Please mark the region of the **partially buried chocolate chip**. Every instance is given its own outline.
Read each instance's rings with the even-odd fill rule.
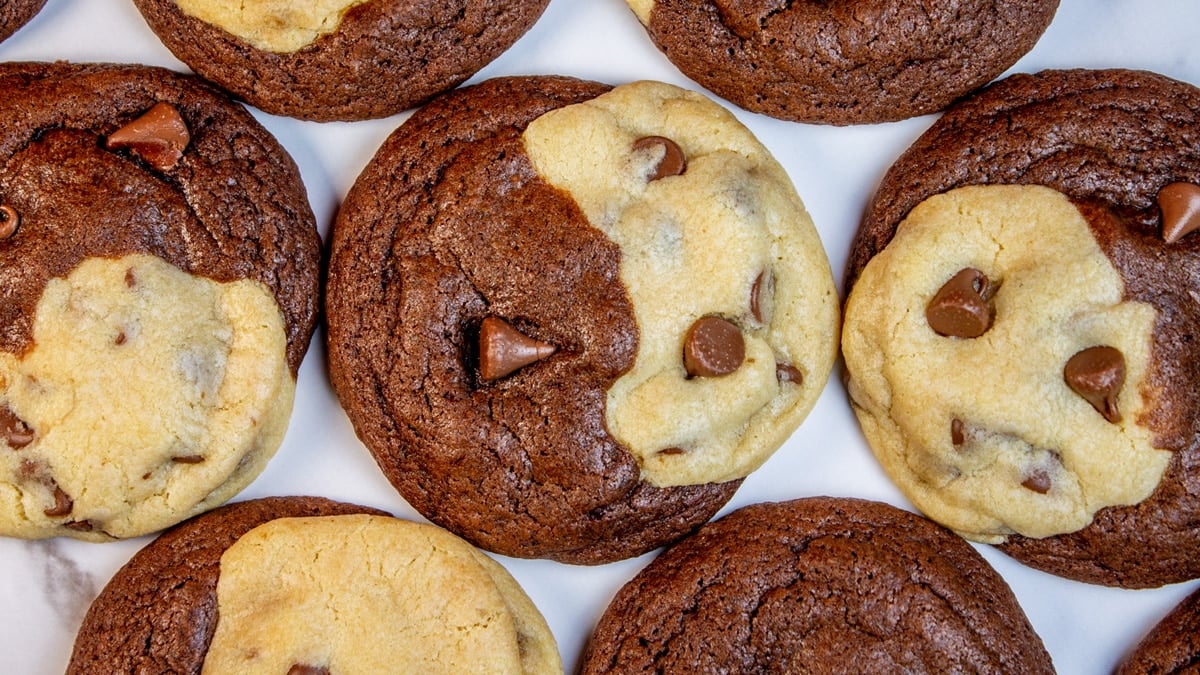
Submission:
[[[30,428],[28,424],[19,418],[11,409],[4,405],[0,405],[0,437],[3,437],[9,447],[15,450],[20,449],[30,444],[35,438],[34,430]]]
[[[489,381],[499,379],[519,369],[548,357],[555,353],[557,349],[554,345],[528,337],[503,320],[495,317],[487,317],[481,322],[479,338],[479,369],[482,379]]]
[[[20,214],[11,205],[0,205],[0,240],[12,238],[16,233],[20,225]]]
[[[951,436],[952,444],[957,447],[963,445],[966,439],[965,434],[965,426],[961,419],[953,418],[951,424]]]
[[[1108,422],[1117,423],[1122,419],[1117,406],[1117,399],[1125,379],[1125,365],[1123,354],[1112,346],[1093,346],[1076,353],[1067,362],[1063,371],[1064,380],[1072,390],[1089,402]]]
[[[684,364],[689,377],[711,377],[727,375],[739,369],[745,357],[745,345],[741,330],[732,322],[716,316],[707,316],[699,319],[692,325],[685,336],[684,351]]]
[[[319,666],[314,666],[296,663],[289,668],[287,675],[331,675],[331,671],[327,667]]]
[[[1023,487],[1037,493],[1042,494],[1048,493],[1052,486],[1052,481],[1049,473],[1042,469],[1035,469],[1029,473],[1021,483]]]
[[[73,501],[65,491],[51,479],[48,484],[52,491],[55,502],[54,506],[43,511],[44,515],[48,517],[62,517],[70,514],[73,509]]]
[[[1200,227],[1200,185],[1181,182],[1167,184],[1159,192],[1157,198],[1161,213],[1161,232],[1165,243],[1173,243]]]
[[[990,282],[985,274],[975,268],[965,268],[957,273],[940,288],[926,307],[926,316],[929,326],[939,335],[963,338],[975,338],[985,333],[992,326],[992,311],[988,301],[991,296]]]
[[[128,149],[135,154],[160,171],[170,170],[177,164],[190,141],[190,135],[186,124],[175,107],[169,104],[159,102],[144,114],[128,123],[109,136],[106,142],[107,149]]]
[[[804,377],[802,372],[797,368],[790,364],[780,363],[776,363],[776,375],[778,380],[785,383],[802,384]]]
[[[774,275],[768,270],[763,270],[756,278],[751,288],[750,299],[750,306],[751,312],[756,321],[760,323],[765,323],[765,312],[763,306],[765,298],[773,294],[774,286]]]
[[[648,177],[650,181],[683,174],[686,169],[686,158],[681,148],[671,139],[660,136],[648,136],[640,138],[633,143],[632,149],[636,152],[650,151],[661,147],[662,156]]]

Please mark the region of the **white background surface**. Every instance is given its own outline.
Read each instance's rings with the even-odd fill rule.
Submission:
[[[147,539],[99,545],[66,540],[28,542],[0,539],[0,675],[63,672],[82,613],[109,578]],[[839,284],[848,247],[865,202],[891,161],[934,120],[932,116],[887,125],[835,128],[785,122],[734,110],[786,167],[817,224]],[[1011,69],[1027,73],[1052,67],[1126,67],[1150,69],[1200,86],[1200,3],[1191,0],[1063,0],[1056,18],[1036,48]],[[1006,577],[1062,673],[1105,673],[1174,604],[1197,586],[1196,582],[1147,591],[1111,589],[1062,580],[1023,567],[986,546],[980,552]],[[403,517],[418,517],[391,488],[356,438],[328,386],[319,333],[301,370],[296,405],[286,442],[262,476],[237,499],[271,495],[314,494],[380,507]],[[567,74],[616,84],[638,79],[659,79],[695,89],[653,46],[623,0],[553,0],[543,17],[522,40],[472,80],[508,74]],[[879,469],[862,440],[836,375],[807,421],[761,470],[750,476],[723,513],[749,503],[817,495],[860,496],[909,507]],[[0,59],[138,62],[187,70],[155,39],[129,0],[51,0],[32,22],[0,46]],[[382,141],[406,116],[350,124],[302,122],[255,113],[299,163],[322,234],[326,234],[340,199]],[[546,561],[501,559],[542,610],[557,638],[567,672],[573,672],[588,632],[616,589],[650,560],[650,556],[600,567],[574,567]]]

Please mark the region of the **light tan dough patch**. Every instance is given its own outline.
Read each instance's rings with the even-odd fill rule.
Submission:
[[[1097,244],[1085,219],[1063,194],[1038,186],[978,186],[961,188],[926,200],[912,211],[888,246],[867,265],[848,298],[842,339],[851,401],[869,444],[890,476],[924,514],[976,541],[997,543],[1013,532],[1036,538],[1075,531],[1089,524],[1099,508],[1139,503],[1157,487],[1171,455],[1152,446],[1152,432],[1136,423],[1141,416],[1156,312],[1150,305],[1124,300],[1124,282]],[[941,286],[963,268],[977,268],[994,286],[992,328],[977,338],[943,337],[931,330],[924,311]],[[1124,356],[1127,375],[1118,399],[1121,422],[1111,423],[1064,382],[1063,367],[1075,353],[1098,344],[1116,347]],[[1044,494],[1022,484],[1037,473],[1049,482]],[[953,444],[953,420],[961,420],[962,443]]]
[[[640,333],[636,363],[608,391],[606,412],[609,431],[639,459],[644,479],[657,487],[725,481],[743,477],[762,464],[798,426],[816,402],[832,367],[838,338],[838,301],[829,264],[814,226],[783,168],[733,115],[704,96],[662,83],[637,81],[587,102],[553,111],[530,123],[523,137],[526,150],[542,178],[573,196],[590,222],[622,248],[620,276],[631,297]],[[742,329],[746,359],[734,373],[718,377],[688,377],[682,357],[686,332],[697,319],[711,314],[729,320]],[[663,151],[633,149],[636,140],[650,136],[668,137],[682,148],[688,165],[684,174],[647,181]],[[780,381],[777,364],[792,366],[802,375],[802,382]],[[758,318],[751,309],[751,294],[759,276],[774,282],[761,284]]]
[[[135,255],[117,259],[88,258],[66,278],[50,280],[40,300],[33,328],[35,347],[22,358],[0,352],[0,404],[33,430],[33,442],[16,449],[0,445],[0,534],[29,538],[66,535],[95,540],[131,537],[156,531],[228,500],[257,476],[282,441],[290,414],[295,384],[287,367],[284,323],[271,292],[255,281],[220,283],[190,275],[153,256]]]
[[[347,11],[352,7],[370,0],[276,0],[232,1],[226,0],[175,0],[179,9],[187,15],[218,27],[261,50],[279,53],[295,52],[312,43],[323,35],[336,31]]]
[[[201,672],[279,675],[297,664],[325,668],[334,673],[562,673],[556,644],[544,619],[514,579],[499,564],[455,536],[434,526],[379,516],[344,516],[276,519],[249,531],[222,555],[217,591],[219,620]]]

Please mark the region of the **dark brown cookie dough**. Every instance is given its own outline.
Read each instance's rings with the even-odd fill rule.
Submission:
[[[217,623],[217,587],[221,554],[242,535],[261,524],[277,518],[320,516],[383,512],[315,497],[276,497],[230,504],[170,529],[137,553],[113,578],[90,607],[77,636],[67,673],[128,672],[199,673]]]
[[[892,121],[937,111],[995,78],[1031,49],[1054,16],[1058,0],[1024,0],[998,2],[994,0],[854,0],[833,3],[774,0],[628,0],[660,50],[686,75],[713,92],[746,109],[783,119],[841,125]]]
[[[25,24],[42,9],[46,0],[0,0],[0,40],[4,40]]]
[[[1200,660],[1200,592],[1193,592],[1156,625],[1123,660],[1115,671],[1116,675],[1141,675],[1150,674],[1163,675],[1189,673],[1195,672]]]
[[[404,111],[460,84],[507,49],[534,24],[549,0],[520,0],[498,3],[479,0],[371,0],[349,7],[337,29],[294,51],[278,52],[260,48],[222,28],[183,13],[174,0],[134,0],[149,25],[171,51],[196,72],[266,112],[319,121],[377,118]]]
[[[258,280],[272,292],[286,321],[288,364],[295,375],[314,329],[318,294],[319,238],[297,167],[276,140],[241,107],[198,79],[162,69],[137,66],[10,63],[0,65],[0,199],[20,220],[15,232],[0,242],[0,349],[21,356],[31,347],[34,309],[49,278],[63,277],[87,257],[115,258],[134,253],[154,254],[186,272],[223,282],[244,279]],[[146,151],[123,146],[105,148],[110,136],[159,104],[179,112],[189,136],[177,159],[157,158]]]
[[[1156,74],[1121,70],[1075,70],[1011,76],[953,107],[897,160],[882,180],[853,243],[846,275],[848,290],[868,261],[890,241],[899,223],[913,207],[930,196],[961,185],[1010,183],[1045,185],[1068,195],[1084,213],[1100,246],[1124,281],[1126,298],[1150,304],[1159,312],[1152,341],[1150,386],[1141,393],[1150,399],[1149,412],[1140,422],[1155,431],[1155,445],[1175,454],[1159,487],[1150,498],[1135,506],[1100,510],[1091,525],[1077,532],[1040,539],[1010,537],[1002,549],[1025,563],[1056,574],[1089,582],[1132,587],[1157,586],[1200,576],[1200,394],[1200,356],[1197,352],[1200,310],[1193,291],[1200,276],[1200,235],[1184,235],[1172,244],[1164,240],[1157,195],[1164,186],[1178,182],[1200,185],[1200,89]]]
[[[750,505],[708,525],[660,555],[617,593],[590,639],[582,661],[581,673],[630,672],[902,672],[1053,672],[1050,657],[1006,584],[964,540],[923,518],[881,503],[852,499],[812,498],[787,502]]]
[[[662,489],[643,482],[635,458],[611,437],[604,424],[606,389],[631,366],[639,337],[631,303],[618,275],[619,251],[614,243],[589,224],[574,200],[536,176],[519,137],[528,123],[549,110],[590,99],[608,90],[608,86],[564,78],[500,78],[441,97],[415,114],[385,142],[348,195],[333,230],[327,301],[330,378],[360,437],[399,492],[427,518],[486,549],[510,555],[591,564],[631,557],[682,536],[709,518],[729,499],[741,481]],[[490,382],[480,376],[477,360],[480,326],[487,316],[499,316],[526,336],[558,347],[534,366]]]

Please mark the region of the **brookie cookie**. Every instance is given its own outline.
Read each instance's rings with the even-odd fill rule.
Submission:
[[[1031,566],[1082,581],[1131,587],[1155,586],[1200,576],[1200,354],[1200,305],[1194,291],[1200,272],[1200,126],[1200,89],[1146,72],[1077,70],[1013,76],[950,109],[887,172],[865,216],[850,253],[843,344],[850,399],[869,443],[886,470],[922,513],[974,540],[1002,544],[1005,551]]]
[[[715,93],[748,110],[787,120],[842,125],[893,121],[941,110],[954,100],[990,82],[1030,50],[1053,19],[1059,0],[845,0],[837,2],[770,0],[626,0],[657,46],[684,74]]]
[[[0,40],[4,40],[25,24],[37,14],[44,5],[46,0],[0,0]]]
[[[581,674],[620,672],[728,673],[824,673],[947,672],[1053,673],[1050,657],[1006,583],[967,542],[928,520],[882,503],[852,499],[811,498],[787,502],[750,505],[711,523],[661,554],[617,592],[590,638],[582,660]]]
[[[338,0],[232,3],[215,0],[134,0],[150,27],[173,53],[196,72],[266,112],[319,121],[377,118],[404,111],[460,84],[507,49],[535,23],[549,0],[509,0],[501,3],[482,0]]]
[[[327,295],[331,381],[355,428],[397,490],[425,516],[490,551],[578,563],[597,563],[634,556],[681,536],[709,518],[801,422],[824,387],[834,357],[838,319],[836,292],[817,233],[782,168],[730,113],[699,94],[648,81],[615,88],[561,77],[498,79],[442,97],[416,113],[385,142],[348,195],[335,223]]]
[[[284,149],[240,106],[193,77],[138,65],[0,64],[0,534],[26,538],[66,535],[97,541],[148,534],[226,501],[256,477],[281,443],[289,418],[296,374],[315,326],[320,242],[298,171]]]
[[[1195,672],[1197,665],[1200,661],[1200,592],[1193,592],[1156,625],[1119,664],[1114,675],[1180,674]]]
[[[78,633],[68,673],[126,672],[307,674],[369,672],[496,672],[537,674],[562,672],[555,641],[540,613],[506,570],[462,540],[434,526],[392,518],[377,511],[314,497],[287,497],[233,503],[171,529],[140,551],[118,572],[92,604]]]

